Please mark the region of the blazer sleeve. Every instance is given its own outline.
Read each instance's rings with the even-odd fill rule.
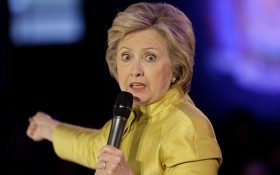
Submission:
[[[101,148],[107,143],[108,135],[110,127],[109,121],[100,129],[93,129],[74,125],[63,123],[58,125],[55,129],[53,135],[53,144],[54,150],[58,157],[65,160],[76,163],[91,169],[96,169],[97,160],[97,156],[98,156]]]
[[[161,158],[165,168],[165,175],[177,175],[181,174],[196,175],[217,175],[222,162],[222,156],[221,151],[216,139],[214,131],[210,122],[206,117],[195,117],[192,116],[188,117],[179,117],[166,125],[165,129],[166,129],[165,133],[162,137],[164,138],[161,147]]]

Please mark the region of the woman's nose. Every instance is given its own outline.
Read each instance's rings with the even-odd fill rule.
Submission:
[[[144,74],[142,67],[141,61],[138,61],[134,62],[134,63],[132,67],[131,74],[131,76],[139,77],[137,76],[143,76]]]

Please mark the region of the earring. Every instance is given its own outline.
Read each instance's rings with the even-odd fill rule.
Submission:
[[[172,76],[171,83],[175,83],[176,79],[177,78],[173,77]]]

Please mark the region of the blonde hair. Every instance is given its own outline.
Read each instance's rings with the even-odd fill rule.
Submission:
[[[126,36],[131,33],[148,29],[152,29],[158,32],[163,37],[166,42],[166,47],[169,53],[173,75],[177,80],[171,85],[178,87],[181,93],[188,93],[190,90],[193,71],[195,48],[195,38],[191,22],[187,16],[182,11],[170,4],[166,3],[152,3],[142,2],[140,3],[136,3],[129,6],[123,11],[118,13],[113,22],[112,27],[108,31],[108,45],[106,53],[106,59],[109,69],[111,75],[118,81],[117,76],[117,67],[116,62],[117,48],[120,41]]]

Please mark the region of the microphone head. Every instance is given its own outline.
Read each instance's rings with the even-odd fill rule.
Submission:
[[[113,115],[115,116],[119,116],[123,117],[128,118],[130,114],[133,102],[133,95],[130,93],[125,91],[121,91],[117,97],[115,103],[113,111]]]

